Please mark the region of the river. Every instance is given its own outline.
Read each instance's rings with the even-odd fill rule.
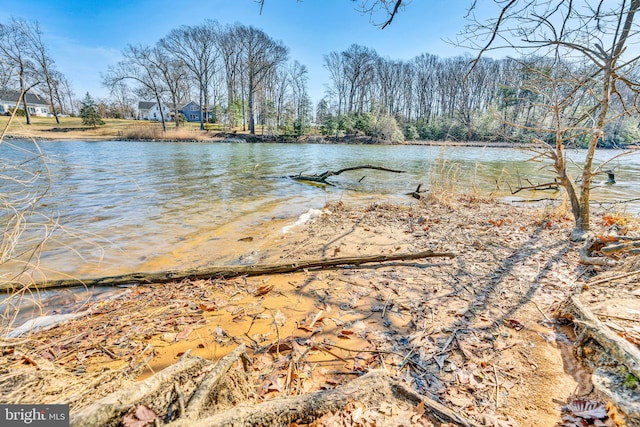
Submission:
[[[49,191],[37,206],[37,211],[58,224],[45,243],[37,264],[36,278],[94,277],[138,271],[150,271],[242,262],[237,242],[239,237],[249,235],[254,228],[273,219],[294,223],[297,217],[312,208],[322,208],[328,201],[367,203],[382,201],[412,203],[416,201],[405,195],[421,184],[427,189],[434,178],[451,183],[458,189],[490,192],[509,200],[554,197],[552,192],[520,193],[512,197],[509,190],[523,184],[551,181],[553,175],[544,163],[529,162],[532,153],[514,149],[469,147],[348,145],[143,142],[42,142],[39,146],[45,156],[50,178],[46,177],[44,166],[36,162],[39,178],[26,183],[9,178],[19,176],[26,180],[35,149],[32,142],[4,141],[0,146],[2,159],[6,162],[0,195],[10,201],[12,193],[28,194],[31,198],[50,183]],[[593,192],[593,200],[608,202],[640,198],[640,153],[615,159],[607,168],[615,169],[616,185],[598,184]],[[366,164],[404,170],[402,174],[370,170],[358,170],[331,177],[332,186],[319,186],[300,183],[283,177],[300,173],[310,174]],[[21,243],[32,243],[42,238],[42,228],[24,231]],[[1,277],[11,277],[20,267],[20,263],[6,262],[0,268]],[[640,212],[640,199],[618,207],[634,213]],[[598,151],[598,161],[610,158],[618,151]],[[38,216],[29,221],[42,226],[49,224]],[[569,155],[579,161],[585,154],[574,150]]]

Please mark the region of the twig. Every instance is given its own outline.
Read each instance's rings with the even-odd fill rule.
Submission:
[[[594,312],[593,314],[594,314],[597,316],[611,318],[628,321],[635,322],[640,322],[640,319],[636,319],[625,317],[613,315],[611,315],[603,313],[598,313]]]
[[[493,365],[493,369],[495,378],[496,385],[495,390],[496,388],[496,408],[499,408],[500,404],[499,399],[499,386],[500,388],[498,374],[495,365]]]
[[[355,352],[357,353],[359,352],[368,353],[389,354],[396,355],[400,357],[404,357],[405,355],[398,352],[381,350],[356,349],[351,349],[334,344],[328,343],[321,343],[323,344],[318,344],[318,347],[323,346],[328,346],[332,347],[351,352]]]
[[[325,343],[320,345],[317,345],[314,347],[321,351],[325,352],[331,355],[344,362],[344,363],[348,363],[348,360],[338,355],[326,348],[324,348]]]
[[[616,280],[625,278],[639,274],[640,274],[640,270],[636,270],[634,271],[618,275],[600,279],[590,282],[587,283],[588,286],[593,286],[609,282]]]
[[[530,300],[541,314],[542,314],[549,323],[553,323],[552,321],[544,312],[538,305],[534,300]]]
[[[459,330],[460,329],[455,329],[457,330],[454,330],[449,338],[443,347],[437,354],[440,354],[445,353],[448,347],[456,336],[456,335]]]
[[[111,358],[115,360],[119,358],[111,351],[105,347],[101,344],[98,344],[99,347]]]

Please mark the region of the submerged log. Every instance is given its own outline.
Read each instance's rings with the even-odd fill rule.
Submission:
[[[511,194],[517,194],[518,192],[527,190],[536,191],[551,190],[558,191],[560,183],[554,180],[553,182],[544,183],[540,184],[532,184],[528,186],[520,186],[513,190]]]
[[[360,165],[362,166],[357,166],[341,169],[337,171],[332,171],[328,170],[321,174],[307,175],[300,174],[296,175],[291,175],[287,177],[300,181],[306,181],[320,183],[329,185],[333,185],[327,181],[328,177],[339,175],[345,172],[354,170],[367,169],[377,170],[395,173],[404,173],[405,171],[386,168],[377,166],[369,165]],[[359,180],[361,181],[364,177]]]
[[[116,286],[146,284],[161,284],[188,280],[202,280],[220,278],[225,279],[242,276],[252,276],[287,273],[316,268],[330,268],[349,265],[359,265],[367,263],[382,263],[392,261],[413,260],[432,257],[444,257],[451,258],[455,257],[454,253],[427,251],[412,253],[400,253],[385,255],[381,255],[311,260],[304,260],[292,263],[274,264],[259,264],[251,266],[228,266],[224,267],[216,266],[199,269],[192,269],[151,273],[135,273],[91,279],[69,279],[40,282],[31,284],[5,283],[0,285],[0,292],[13,292],[27,287],[41,289],[47,289],[80,286]]]
[[[414,198],[419,200],[422,198],[422,194],[427,193],[428,193],[428,190],[421,190],[422,184],[419,184],[416,189],[415,191],[408,193],[405,194],[411,196]]]

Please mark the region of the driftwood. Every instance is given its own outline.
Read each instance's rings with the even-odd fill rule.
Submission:
[[[83,408],[79,413],[71,415],[71,423],[74,427],[113,426],[121,425],[121,418],[134,407],[144,404],[158,414],[172,403],[166,397],[172,396],[176,381],[184,388],[184,383],[188,381],[194,381],[199,377],[203,377],[205,368],[212,363],[200,358],[184,356],[181,360],[151,377],[128,388],[117,391]]]
[[[349,402],[358,401],[373,407],[378,407],[381,401],[403,400],[408,403],[415,405],[423,402],[426,412],[444,422],[453,422],[462,427],[478,427],[478,425],[430,398],[419,395],[392,379],[382,370],[374,370],[348,383],[330,390],[323,390],[302,395],[291,397],[270,400],[259,404],[241,404],[227,410],[196,421],[190,420],[179,420],[170,424],[173,427],[244,426],[288,426],[295,421],[310,422],[325,414],[343,409]]]
[[[245,351],[245,345],[241,344],[233,352],[222,358],[210,372],[206,375],[189,400],[185,411],[181,416],[188,419],[195,420],[200,418],[204,415],[231,407],[246,400],[254,400],[255,394],[249,383],[248,368],[250,361]],[[231,370],[240,361],[244,370],[240,372]]]
[[[395,173],[404,173],[405,171],[386,168],[377,166],[369,165],[364,165],[360,166],[357,166],[341,169],[337,171],[332,171],[328,170],[321,174],[307,175],[300,174],[296,175],[291,175],[287,177],[300,181],[306,181],[325,184],[328,185],[334,185],[327,181],[328,177],[339,175],[345,172],[354,170],[367,169],[377,170]],[[364,177],[359,180],[361,181]]]
[[[418,199],[418,200],[422,198],[422,194],[428,192],[428,190],[421,190],[422,184],[419,184],[416,189],[415,191],[408,193],[405,194],[411,196],[414,198]]]
[[[549,190],[559,190],[559,184],[556,180],[552,182],[539,184],[532,184],[528,186],[520,186],[513,190],[511,194],[515,194],[521,191],[528,190],[536,191]]]
[[[604,257],[597,256],[593,256],[593,252],[600,252],[605,243],[604,243],[595,237],[588,237],[579,252],[580,258],[580,263],[587,265],[610,266],[615,266],[617,261]]]
[[[587,308],[583,304],[580,300],[578,295],[573,295],[570,299],[564,311],[573,316],[573,322],[581,332],[576,341],[576,346],[579,346],[589,339],[593,339],[601,346],[605,349],[606,353],[625,366],[636,378],[640,378],[640,350],[630,343],[613,332],[605,325]]]
[[[322,390],[302,395],[257,402],[248,374],[248,359],[243,344],[215,364],[198,357],[184,356],[175,364],[147,379],[128,388],[117,391],[85,407],[71,418],[71,425],[75,427],[97,427],[121,425],[125,417],[135,423],[139,408],[144,408],[143,414],[152,419],[139,420],[140,424],[151,422],[177,427],[232,426],[287,426],[296,421],[310,422],[323,415],[343,409],[351,402],[356,401],[375,408],[383,401],[403,403],[413,406],[423,405],[426,415],[439,422],[452,423],[464,427],[480,427],[476,423],[427,396],[420,395],[403,384],[391,379],[384,370],[374,370],[354,380],[330,390]]]
[[[276,264],[260,264],[249,266],[206,267],[201,269],[192,269],[151,273],[136,273],[92,279],[68,279],[42,282],[31,284],[7,283],[0,285],[0,292],[12,292],[27,286],[42,289],[61,288],[79,286],[116,286],[138,284],[160,284],[180,281],[188,279],[193,280],[220,278],[229,278],[243,276],[252,276],[288,273],[306,269],[321,268],[329,268],[348,265],[359,265],[369,263],[380,263],[392,261],[411,260],[433,257],[443,257],[454,258],[455,254],[446,252],[442,253],[429,250],[423,252],[353,257],[344,257],[338,258],[300,261],[292,263]]]
[[[592,383],[597,393],[613,403],[624,415],[629,425],[640,425],[640,404],[634,399],[630,397],[629,390],[619,384],[624,382],[628,373],[640,379],[640,350],[636,347],[612,331],[595,316],[580,300],[579,295],[573,295],[563,310],[565,316],[572,319],[578,334],[575,346],[575,354],[582,359],[599,360],[602,354],[615,361],[616,364],[596,362],[592,375]],[[587,352],[582,350],[591,340],[595,341],[602,349],[601,352]],[[623,365],[625,369],[620,369],[619,365]]]
[[[602,248],[601,251],[604,254],[608,255],[616,253],[625,251],[632,254],[640,254],[640,241],[630,241],[632,242],[610,244]]]
[[[192,421],[201,417],[207,408],[214,410],[227,409],[247,400],[254,400],[254,396],[247,372],[247,358],[244,345],[240,345],[233,352],[222,358],[214,367],[211,362],[199,357],[183,356],[178,362],[147,379],[128,388],[117,391],[85,407],[79,413],[71,415],[71,424],[75,427],[120,426],[125,415],[131,416],[139,406],[143,405],[152,410],[158,419],[165,422],[178,418]],[[239,362],[243,365],[241,370],[233,369]]]

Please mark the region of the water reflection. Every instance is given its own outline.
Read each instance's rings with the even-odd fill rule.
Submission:
[[[62,274],[86,277],[162,269],[171,269],[200,264],[235,262],[234,237],[271,218],[296,217],[310,208],[321,208],[328,200],[369,201],[378,196],[386,200],[412,202],[403,194],[413,191],[420,182],[427,187],[433,174],[445,175],[460,188],[507,192],[525,178],[535,182],[551,181],[554,175],[547,165],[527,162],[532,154],[521,150],[465,147],[265,144],[222,144],[114,142],[53,142],[41,144],[50,159],[52,187],[41,208],[58,218],[63,227],[46,245],[40,265],[50,279]],[[609,167],[615,169],[617,183],[613,186],[595,186],[593,198],[606,201],[640,198],[638,155],[616,159]],[[402,175],[371,170],[355,171],[332,177],[333,186],[325,187],[306,185],[280,177],[302,173],[317,173],[361,164],[370,164],[405,170]],[[640,200],[626,205],[629,211],[640,212]],[[584,157],[582,152],[570,152],[569,156],[579,162]],[[598,161],[611,157],[612,151],[598,153]],[[517,194],[524,198],[538,198],[540,194]],[[20,157],[13,152],[2,155]]]

